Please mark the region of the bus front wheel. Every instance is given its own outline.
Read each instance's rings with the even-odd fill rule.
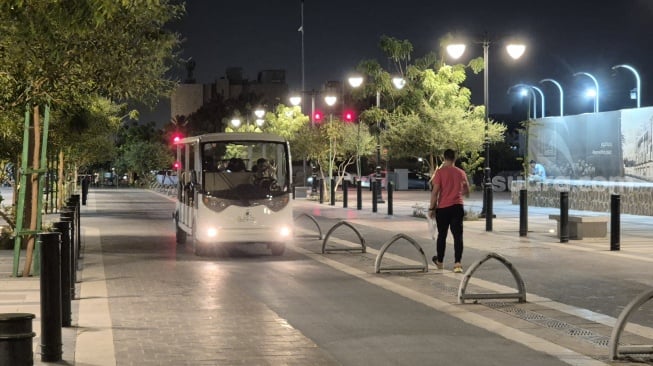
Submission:
[[[285,243],[270,243],[269,245],[271,252],[271,254],[275,256],[282,256],[285,250]]]
[[[177,244],[182,245],[183,245],[186,243],[187,237],[187,233],[181,229],[177,224],[176,226],[176,240]]]

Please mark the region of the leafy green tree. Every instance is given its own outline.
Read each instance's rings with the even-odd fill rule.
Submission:
[[[161,97],[169,94],[175,83],[164,76],[176,60],[175,51],[180,43],[179,35],[165,30],[165,24],[180,17],[184,11],[184,7],[167,0],[67,0],[11,0],[0,3],[0,62],[3,66],[0,76],[0,111],[11,111],[19,116],[28,107],[32,117],[28,144],[30,148],[29,165],[35,171],[39,171],[42,107],[47,104],[55,111],[86,104],[100,96],[117,101],[133,100],[152,105]],[[32,174],[24,190],[28,192],[25,213],[16,213],[25,217],[25,226],[32,230],[36,229],[36,206],[38,198],[37,174]],[[28,236],[28,257],[23,275],[29,275],[34,237]]]
[[[152,172],[171,168],[174,161],[176,151],[167,138],[163,130],[158,128],[153,120],[144,124],[133,122],[123,125],[120,129],[117,140],[118,148],[118,155],[115,161],[115,168],[120,173],[132,177],[136,174],[138,178],[138,182],[131,182],[142,184],[151,180],[154,178]]]
[[[410,64],[412,48],[409,42],[383,36],[380,46],[389,59],[393,61],[394,75],[400,75],[408,81],[402,90],[393,89],[391,82],[391,73],[386,71],[374,60],[367,60],[360,63],[357,69],[367,77],[367,86],[360,91],[359,98],[369,98],[377,93],[383,97],[379,107],[372,107],[361,114],[361,118],[370,126],[372,133],[379,134],[382,144],[387,146],[394,156],[427,158],[427,163],[432,171],[436,166],[439,158],[446,148],[453,148],[459,151],[461,156],[466,157],[466,170],[471,172],[479,167],[483,160],[478,152],[482,149],[485,139],[484,106],[472,106],[470,90],[461,86],[466,77],[466,65],[449,66],[437,61],[435,54],[429,54]],[[490,142],[501,141],[506,127],[490,120],[488,132]],[[474,61],[469,66],[474,72],[478,72],[478,62]]]

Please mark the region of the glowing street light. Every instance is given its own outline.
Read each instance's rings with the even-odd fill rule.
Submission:
[[[588,91],[587,95],[594,98],[594,113],[598,113],[599,111],[599,85],[597,80],[594,76],[589,73],[585,72],[578,72],[573,74],[573,76],[576,76],[583,75],[588,77],[591,78],[595,85],[595,89],[592,91],[588,90]]]
[[[636,80],[636,88],[635,90],[636,94],[637,108],[641,108],[641,82],[640,77],[636,69],[631,66],[623,64],[619,64],[621,65],[616,65],[612,67],[612,71],[618,68],[623,68],[627,69],[632,72],[635,76]]]
[[[506,93],[510,94],[513,89],[519,88],[518,92],[520,96],[524,97],[531,96],[530,100],[532,104],[532,109],[529,104],[529,110],[527,114],[528,118],[530,118],[531,112],[530,114],[531,109],[533,112],[533,118],[537,118],[537,107],[535,90],[532,86],[525,84],[518,84],[511,86]]]
[[[492,191],[491,174],[489,162],[490,158],[489,125],[489,90],[488,86],[489,62],[489,51],[490,41],[486,39],[482,42],[483,52],[484,67],[483,71],[484,75],[484,98],[485,120],[485,151],[483,205],[481,216],[486,216],[486,231],[492,231],[492,221],[493,215],[491,207],[492,203]],[[461,43],[454,43],[446,47],[448,53],[452,58],[456,59],[461,57],[465,51],[466,45]],[[524,44],[508,44],[506,50],[513,59],[517,59],[521,57],[525,51],[526,47]]]

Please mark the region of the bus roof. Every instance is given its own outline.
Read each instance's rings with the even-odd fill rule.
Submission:
[[[226,141],[265,141],[286,143],[285,139],[277,135],[268,133],[262,133],[246,132],[244,133],[238,132],[232,133],[213,133],[183,138],[179,143],[186,144],[184,143],[203,142]]]

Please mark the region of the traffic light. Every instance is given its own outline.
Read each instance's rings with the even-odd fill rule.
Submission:
[[[353,122],[355,119],[355,115],[354,111],[350,110],[346,110],[343,114],[343,117],[344,121],[349,122]]]
[[[181,163],[179,161],[175,161],[173,164],[173,169],[178,170],[181,168]]]
[[[179,132],[174,132],[172,136],[172,142],[173,144],[177,144],[181,141],[183,137],[181,133]]]
[[[316,123],[320,123],[322,121],[323,117],[323,115],[321,111],[315,111],[313,115],[313,121]]]

